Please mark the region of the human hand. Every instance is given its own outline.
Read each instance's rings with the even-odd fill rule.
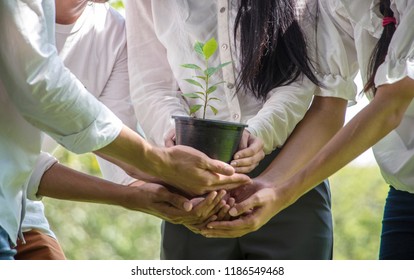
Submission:
[[[192,202],[185,197],[170,191],[165,187],[159,184],[152,183],[148,183],[141,181],[137,181],[128,186],[122,187],[123,193],[124,191],[123,200],[119,204],[127,209],[137,211],[143,212],[173,223],[181,223],[187,221],[183,218],[192,211],[193,207]]]
[[[207,237],[222,238],[233,238],[242,236],[246,234],[257,230],[265,224],[274,216],[290,204],[284,195],[276,188],[266,186],[266,185],[260,182],[255,182],[257,186],[246,186],[247,188],[241,191],[237,199],[243,199],[229,210],[230,215],[238,218],[228,221],[214,221],[209,223],[206,229],[201,230],[201,234]],[[254,193],[249,196],[252,191]]]
[[[218,192],[214,191],[203,197],[197,197],[190,200],[178,194],[171,191],[167,188],[159,184],[147,183],[141,181],[137,181],[125,188],[128,188],[121,205],[131,210],[135,210],[147,213],[155,216],[174,224],[194,225],[193,228],[217,219],[217,214],[225,204],[224,198],[226,191],[222,190]]]
[[[256,137],[246,130],[244,130],[241,141],[239,147],[239,151],[235,153],[234,158],[230,163],[235,169],[236,173],[249,173],[256,168],[265,155],[263,150],[264,144],[261,139]]]
[[[159,166],[158,173],[162,179],[166,183],[175,187],[181,191],[192,196],[202,195],[209,192],[222,189],[229,190],[252,181],[247,175],[235,173],[235,169],[228,164],[221,161],[212,159],[203,153],[191,147],[180,145],[171,147],[161,150],[164,152],[163,161],[159,161],[162,166]]]
[[[171,147],[175,145],[176,145],[176,135],[175,128],[173,128],[169,131],[168,131],[164,138],[164,141],[165,147]]]

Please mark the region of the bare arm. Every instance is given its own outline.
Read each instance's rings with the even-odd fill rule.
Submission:
[[[414,79],[405,78],[393,84],[380,86],[373,101],[355,116],[348,124],[338,131],[335,135],[315,156],[310,158],[304,166],[296,173],[284,182],[269,188],[264,188],[259,180],[252,185],[258,189],[262,188],[247,199],[236,205],[229,213],[235,216],[247,212],[252,209],[256,210],[231,222],[214,222],[208,225],[213,228],[202,232],[205,236],[222,237],[240,236],[259,228],[272,217],[290,205],[320,182],[337,171],[377,142],[399,125],[408,106],[414,97]],[[267,169],[267,178],[272,178]],[[283,179],[287,177],[283,175],[278,176]]]
[[[203,194],[207,192],[224,188],[230,189],[242,184],[250,182],[249,177],[245,175],[234,173],[234,169],[229,165],[221,161],[210,159],[204,154],[192,148],[184,146],[176,146],[169,148],[158,148],[151,145],[136,133],[124,126],[118,137],[108,145],[99,150],[95,151],[96,154],[120,166],[130,174],[141,174],[146,173],[151,177],[155,177],[168,184],[172,185],[185,192],[192,195],[196,195]]]
[[[144,212],[172,221],[185,215],[191,208],[191,202],[184,197],[170,192],[161,185],[146,183],[142,181],[136,181],[130,186],[124,186],[76,171],[57,163],[48,169],[44,174],[41,180],[37,195],[50,197],[58,199],[96,203],[121,206],[131,210],[140,211]]]
[[[332,137],[343,125],[346,111],[347,101],[343,99],[331,97],[322,97],[316,96],[313,101],[311,106],[304,118],[297,126],[277,157],[272,163],[257,179],[261,181],[269,183],[273,185],[286,179],[297,171],[307,163]]]
[[[376,143],[399,125],[404,114],[407,108],[414,97],[414,80],[409,78],[406,78],[393,84],[383,85],[378,88],[377,93],[373,101],[362,110],[342,129],[333,138],[301,171],[284,184],[280,186],[283,189],[290,189],[291,199],[292,203],[303,194],[311,189],[315,185],[336,172]]]

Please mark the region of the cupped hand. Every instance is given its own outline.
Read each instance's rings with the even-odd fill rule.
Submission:
[[[265,224],[274,216],[289,205],[290,203],[286,196],[276,188],[272,187],[267,187],[263,185],[258,185],[249,189],[248,187],[239,194],[238,199],[242,199],[242,201],[235,204],[229,211],[230,215],[238,218],[228,221],[214,221],[209,223],[206,229],[201,230],[201,234],[207,237],[222,238],[233,238],[242,236],[248,233],[253,232],[261,228]],[[247,195],[255,190],[257,191],[249,195]]]
[[[255,169],[263,158],[264,158],[265,154],[263,149],[264,145],[263,141],[259,138],[253,135],[248,131],[244,130],[241,141],[239,147],[239,151],[235,153],[234,157],[231,163],[237,173],[248,173]]]
[[[160,184],[148,183],[137,181],[123,189],[125,193],[124,198],[121,205],[131,210],[135,210],[147,213],[155,216],[174,224],[197,225],[206,224],[216,219],[216,213],[220,213],[221,209],[226,203],[224,199],[226,191],[222,190],[218,192],[214,191],[208,194],[204,197],[198,197],[189,199],[175,192]]]

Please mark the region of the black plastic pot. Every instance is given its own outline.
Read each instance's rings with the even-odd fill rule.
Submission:
[[[175,121],[176,137],[176,144],[190,146],[198,150],[203,152],[213,159],[218,159],[227,163],[231,161],[239,146],[243,131],[247,125],[243,124],[216,120],[201,119],[184,116],[173,116]]]

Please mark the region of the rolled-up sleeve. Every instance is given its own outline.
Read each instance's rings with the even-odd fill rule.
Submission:
[[[38,189],[42,178],[45,172],[51,168],[54,164],[58,162],[56,158],[47,153],[42,152],[37,159],[35,166],[29,180],[28,179],[27,192],[27,198],[31,200],[41,200],[42,198],[43,197],[37,195]]]
[[[30,1],[1,1],[0,8],[0,21],[2,28],[0,35],[0,67],[1,77],[10,98],[23,117],[33,125],[44,131],[69,150],[78,153],[93,151],[107,145],[117,137],[122,127],[122,122],[107,108],[94,98],[63,64],[54,45],[54,12],[50,8],[54,5],[44,5],[43,1]]]
[[[414,5],[412,5],[412,1],[403,1],[393,1],[392,7],[397,10],[395,12],[399,15],[398,20],[398,25],[391,41],[385,61],[380,66],[377,71],[375,78],[375,84],[377,87],[383,84],[391,84],[399,81],[406,77],[414,78]]]

